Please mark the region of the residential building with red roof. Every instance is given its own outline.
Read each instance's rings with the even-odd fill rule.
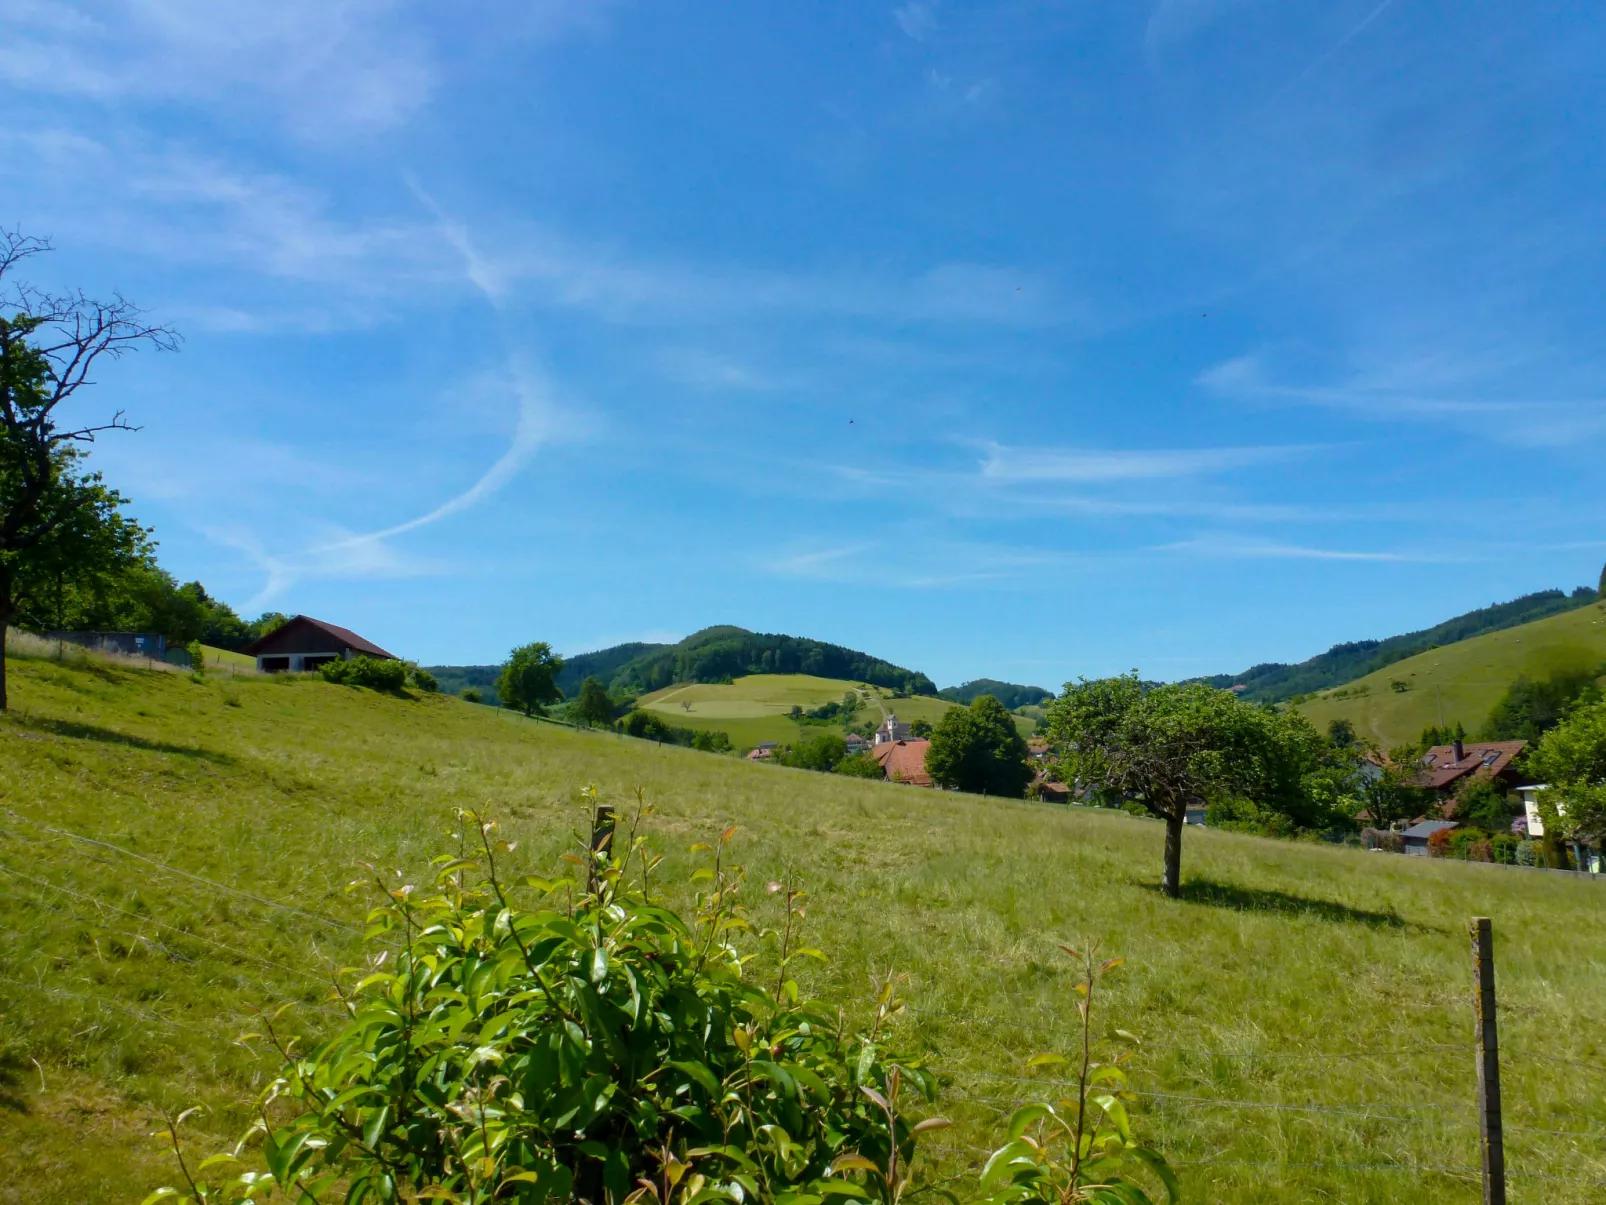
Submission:
[[[881,765],[887,780],[924,787],[935,786],[924,761],[931,742],[925,739],[908,739],[906,740],[884,741],[872,747],[871,754]]]

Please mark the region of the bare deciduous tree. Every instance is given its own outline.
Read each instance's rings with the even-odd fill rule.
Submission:
[[[72,472],[73,450],[94,442],[102,432],[136,429],[119,409],[103,422],[62,422],[57,411],[83,387],[94,383],[91,374],[101,360],[116,359],[137,347],[176,350],[179,336],[169,328],[150,322],[142,310],[115,293],[110,301],[93,300],[79,290],[55,295],[17,279],[20,267],[33,257],[51,249],[49,241],[0,230],[0,712],[7,707],[4,632],[15,610],[14,583],[25,558],[63,527],[82,517],[80,481]]]

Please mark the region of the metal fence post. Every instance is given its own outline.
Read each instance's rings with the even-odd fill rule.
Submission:
[[[608,851],[614,834],[615,818],[613,804],[598,802],[595,807],[592,819],[591,838],[590,844],[591,858],[588,880],[588,890],[592,893],[596,893],[599,887],[598,865],[600,856]]]
[[[1469,925],[1475,972],[1475,991],[1478,1103],[1482,1161],[1484,1205],[1506,1205],[1506,1181],[1504,1161],[1492,931],[1491,919],[1485,917],[1473,917]]]

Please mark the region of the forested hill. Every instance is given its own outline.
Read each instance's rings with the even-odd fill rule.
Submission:
[[[812,639],[773,634],[757,634],[735,626],[717,626],[702,630],[673,645],[634,642],[565,657],[565,667],[556,682],[567,698],[574,698],[586,676],[595,676],[617,695],[643,694],[680,682],[717,682],[750,674],[806,674],[868,683],[913,694],[936,695],[935,685],[927,675],[888,663],[869,654]],[[458,693],[465,686],[477,686],[490,701],[499,666],[428,666],[445,692]]]
[[[719,626],[692,634],[676,645],[656,649],[633,658],[619,668],[609,683],[612,690],[644,693],[682,682],[717,682],[752,674],[803,674],[862,682],[919,695],[936,695],[936,686],[925,674],[888,663],[869,654],[812,639],[775,634],[754,633],[734,626]]]
[[[1597,599],[1597,591],[1586,586],[1567,594],[1558,589],[1545,590],[1463,614],[1427,629],[1379,640],[1366,640],[1337,644],[1324,653],[1298,664],[1263,663],[1238,674],[1213,675],[1200,680],[1223,689],[1242,683],[1241,697],[1254,701],[1279,702],[1346,683],[1433,648],[1512,627],[1588,605]]]
[[[994,696],[1008,709],[1039,704],[1046,698],[1052,698],[1055,692],[1040,687],[1015,684],[984,678],[968,681],[959,686],[944,688],[938,692],[939,697],[949,701],[967,705],[980,695],[987,694]]]

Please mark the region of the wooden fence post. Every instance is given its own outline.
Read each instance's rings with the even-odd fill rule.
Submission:
[[[594,894],[599,889],[598,856],[609,849],[614,834],[615,818],[613,804],[598,802],[592,816],[591,840],[590,844],[591,860],[588,881],[588,890]]]
[[[1481,1143],[1484,1205],[1506,1205],[1506,1182],[1504,1160],[1492,930],[1491,920],[1486,917],[1473,917],[1469,925],[1475,973],[1476,1044],[1479,1122]]]

